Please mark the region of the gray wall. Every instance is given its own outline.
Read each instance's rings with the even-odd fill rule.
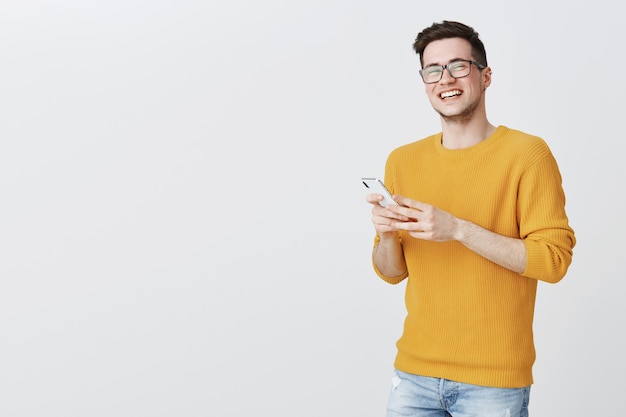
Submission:
[[[396,146],[439,131],[439,120],[425,97],[411,43],[419,30],[435,21],[454,18],[474,26],[482,35],[494,73],[487,97],[489,120],[544,137],[559,161],[568,198],[567,210],[579,240],[568,276],[557,285],[540,283],[535,328],[538,350],[530,415],[609,415],[613,410],[609,398],[620,397],[626,345],[619,333],[625,313],[623,299],[624,173],[623,143],[624,91],[621,19],[617,4],[604,0],[587,5],[575,1],[552,7],[536,0],[520,3],[451,1],[447,2],[326,0],[304,1],[62,1],[8,0],[0,4],[0,278],[0,414],[8,416],[377,416],[383,416],[396,346],[404,315],[403,286],[388,286],[376,278],[369,263],[373,232],[360,176],[382,176],[387,154]]]

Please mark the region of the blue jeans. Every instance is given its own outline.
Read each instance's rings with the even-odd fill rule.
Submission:
[[[528,407],[530,391],[530,387],[518,388],[492,388],[456,382],[438,378],[424,377],[395,370],[395,375],[392,380],[392,386],[387,407],[387,417],[528,417]]]

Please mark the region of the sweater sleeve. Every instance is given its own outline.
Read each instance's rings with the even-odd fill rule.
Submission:
[[[397,284],[401,282],[408,277],[408,272],[402,275],[395,277],[390,277],[382,273],[379,269],[375,263],[372,254],[372,265],[375,272],[382,280],[388,283],[393,285]],[[376,233],[374,240],[374,247],[379,244],[380,238]]]
[[[518,216],[520,228],[520,236],[523,240],[527,251],[527,261],[526,268],[522,275],[531,278],[553,283],[560,281],[565,275],[572,261],[573,249],[576,242],[573,230],[569,224],[565,209],[565,196],[562,186],[562,179],[555,159],[546,145],[542,153],[523,175],[519,185],[518,204]]]

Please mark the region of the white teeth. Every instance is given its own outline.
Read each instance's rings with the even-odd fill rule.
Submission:
[[[448,98],[456,96],[461,94],[462,93],[458,90],[452,90],[454,91],[449,91],[442,93],[441,93],[440,97],[446,99],[444,98]]]

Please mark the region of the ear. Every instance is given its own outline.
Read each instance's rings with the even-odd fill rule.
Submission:
[[[483,85],[483,90],[490,86],[492,77],[492,70],[489,66],[482,70],[482,77],[481,77]]]

